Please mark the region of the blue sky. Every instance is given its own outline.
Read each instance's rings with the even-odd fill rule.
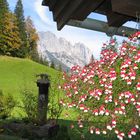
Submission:
[[[56,24],[53,20],[53,18],[52,14],[48,9],[48,7],[45,7],[41,5],[42,0],[22,0],[24,8],[24,13],[25,17],[30,16],[34,22],[35,26],[38,31],[50,31],[54,33],[59,37],[63,37],[70,41],[73,44],[77,42],[79,42],[83,43],[89,48],[93,51],[93,55],[97,58],[99,58],[99,54],[103,43],[110,39],[109,38],[105,33],[103,33],[94,31],[83,29],[78,28],[69,26],[65,26],[61,31],[57,31]],[[92,14],[88,17],[98,19],[104,21],[106,21],[106,17],[101,15],[96,14]],[[18,0],[6,0],[9,2],[9,6],[12,11],[13,11],[14,8],[17,1]],[[130,27],[136,27],[136,23],[132,22],[128,22],[126,25]],[[120,40],[121,40],[121,37],[116,37]]]

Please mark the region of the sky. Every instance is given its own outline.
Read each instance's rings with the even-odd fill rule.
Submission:
[[[94,57],[98,59],[99,57],[100,51],[102,47],[102,44],[108,41],[111,38],[104,33],[99,32],[90,30],[83,29],[75,27],[68,26],[64,26],[64,27],[61,31],[57,31],[57,27],[55,22],[53,21],[53,17],[51,12],[49,11],[48,7],[44,6],[41,5],[42,1],[43,0],[22,0],[24,8],[24,15],[25,17],[30,16],[32,19],[37,30],[38,31],[50,31],[54,33],[58,37],[63,37],[69,41],[73,44],[79,42],[84,43],[93,53]],[[106,17],[105,16],[93,13],[88,16],[89,18],[93,18],[98,19],[103,21],[107,21]],[[14,10],[17,0],[7,0],[9,4],[9,6],[12,12]],[[129,22],[125,24],[126,26],[135,28],[136,27],[136,23],[132,22]],[[119,40],[122,40],[122,37],[117,36],[118,41]]]

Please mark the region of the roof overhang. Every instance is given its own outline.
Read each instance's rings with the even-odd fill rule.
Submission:
[[[125,22],[130,21],[135,21],[137,20],[139,15],[140,15],[140,0],[43,0],[42,5],[47,6],[48,6],[50,11],[52,11],[54,21],[56,21],[57,25],[57,29],[60,30],[66,25],[70,25],[80,27],[88,29],[96,30],[98,25],[96,27],[95,25],[99,23],[100,22],[100,28],[108,28],[107,30],[98,28],[98,31],[103,31],[103,32],[116,30],[120,30],[124,29],[124,27],[121,27]],[[87,19],[87,16],[93,12],[101,14],[106,15],[107,19],[107,23],[103,22],[100,21],[97,23],[97,20],[89,19]],[[125,27],[125,28],[129,32],[133,30],[134,32],[134,29]],[[113,33],[116,33],[121,36],[123,33],[121,34],[117,32]],[[91,23],[95,22],[94,23],[94,24]],[[80,24],[79,25],[79,26],[76,25]]]

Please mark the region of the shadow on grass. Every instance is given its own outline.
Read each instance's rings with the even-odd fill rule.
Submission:
[[[76,121],[66,120],[59,119],[58,122],[58,123],[60,126],[60,128],[56,136],[53,137],[49,139],[47,138],[43,138],[39,139],[35,138],[31,140],[43,140],[41,139],[46,140],[118,140],[118,139],[115,134],[110,132],[110,133],[106,135],[100,134],[102,135],[91,134],[89,133],[88,126],[85,125],[83,128],[79,128],[77,127],[77,123]],[[8,135],[5,133],[1,133],[0,136],[0,140],[21,140],[23,139],[18,137],[20,137],[20,135],[16,134],[8,134]],[[140,140],[140,131],[139,134],[138,134],[131,139],[133,140]],[[4,123],[9,123],[14,120],[7,120],[9,121],[5,121]],[[73,129],[69,126],[74,125],[74,128]],[[29,140],[30,140],[30,137],[29,139],[27,135],[26,139]],[[124,140],[128,140],[128,138],[124,138]],[[1,125],[3,122],[1,121],[0,121]]]
[[[0,135],[0,140],[20,140],[22,139],[14,136],[12,136],[4,135]]]
[[[112,134],[110,130],[110,133],[106,135],[100,134],[101,135],[97,135],[94,133],[95,134],[90,134],[89,131],[88,126],[86,127],[85,125],[85,128],[77,128],[76,125],[77,127],[77,123],[76,121],[66,120],[59,120],[58,122],[60,126],[67,126],[68,132],[69,137],[70,135],[70,140],[83,140],[81,139],[86,140],[119,140],[114,132]],[[132,138],[132,140],[140,140],[140,132],[138,132],[137,135]],[[75,127],[72,129],[69,127],[73,124]],[[124,137],[124,140],[129,140],[131,139],[127,138],[127,135],[125,139]]]

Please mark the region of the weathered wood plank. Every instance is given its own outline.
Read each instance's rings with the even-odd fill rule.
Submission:
[[[79,7],[72,17],[72,19],[80,20],[84,20],[89,14],[97,9],[105,0],[86,0],[83,5],[80,6],[82,7]]]
[[[115,12],[125,15],[131,16],[136,18],[136,13],[140,13],[140,0],[111,0],[112,6],[112,10]]]
[[[71,0],[69,4],[68,3],[67,7],[64,8],[57,20],[57,29],[60,30],[63,28],[63,27],[68,21],[75,12],[76,12],[77,8],[81,6],[85,0],[73,0],[75,1]]]
[[[50,0],[49,6],[49,10],[52,11],[53,11],[55,5],[58,0]]]
[[[57,1],[60,1],[58,0],[43,0],[42,5],[47,6],[48,6],[50,11],[52,11]]]
[[[120,28],[114,27],[109,27],[107,23],[105,22],[93,19],[91,19],[87,18],[87,19],[83,21],[71,20],[67,23],[68,25],[81,28],[92,30],[97,31],[103,32],[110,36],[117,35],[124,36],[123,33],[124,35],[124,30],[125,32],[125,36],[131,36],[129,35],[132,34],[137,30],[135,29],[123,26],[119,27]]]
[[[111,11],[110,11],[106,13],[108,22],[108,25],[111,26],[118,27],[122,26],[125,22],[131,19],[131,17],[126,16],[116,13],[115,13]]]
[[[70,1],[71,0],[57,0],[57,1],[54,7],[53,14],[53,18],[55,22],[56,20],[59,16],[60,14]]]

